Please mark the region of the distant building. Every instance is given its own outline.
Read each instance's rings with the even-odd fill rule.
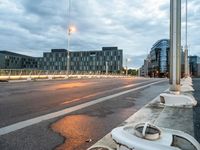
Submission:
[[[70,66],[69,71],[74,72],[106,72],[106,67],[108,70],[108,72],[121,72],[123,67],[123,50],[118,49],[118,47],[103,47],[102,50],[82,51],[71,51],[69,52],[70,58]],[[52,49],[51,52],[45,52],[43,53],[43,57],[33,57],[19,54],[7,51],[0,51],[0,69],[30,69],[51,70],[56,70],[60,71],[67,70],[67,61],[68,51],[65,49]]]
[[[144,64],[141,68],[141,76],[160,77],[169,77],[170,63],[170,49],[169,40],[167,39],[162,39],[158,41],[152,46],[150,53],[146,59],[144,60]],[[200,76],[200,57],[196,56],[189,56],[190,70],[192,75],[195,76]],[[184,57],[183,46],[181,49],[181,66],[180,64],[181,70],[181,75],[183,78],[184,72]]]
[[[149,61],[150,63],[148,67],[148,72],[149,76],[163,77],[168,76],[169,70],[169,40],[167,39],[163,39],[158,41],[152,46],[154,47],[151,48]]]
[[[0,69],[36,69],[38,68],[37,61],[38,58],[24,55],[11,52],[7,51],[0,51]]]
[[[145,74],[144,66],[143,64],[141,68],[139,68],[139,76],[143,76],[144,78]]]
[[[71,51],[69,52],[70,56],[70,68],[69,70],[73,72],[91,72],[89,71],[96,72],[105,72],[106,70],[106,63],[108,68],[108,72],[118,72],[122,70],[123,55],[123,51],[118,49],[117,47],[103,47],[102,50],[84,51]],[[52,51],[50,52],[45,52],[43,56],[44,62],[44,70],[67,70],[67,59],[68,51],[64,49],[52,49]]]
[[[146,59],[145,58],[144,63],[140,69],[140,76],[146,77],[150,76],[149,75],[150,70],[149,72],[150,64],[150,55],[148,55]]]
[[[189,62],[190,72],[192,76],[198,76],[199,78],[200,74],[200,57],[198,56],[189,56]]]
[[[52,49],[51,52],[44,52],[43,55],[43,64],[40,66],[42,66],[42,70],[67,70],[67,50],[63,49]]]

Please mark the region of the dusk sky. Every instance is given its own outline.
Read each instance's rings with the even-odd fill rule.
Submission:
[[[123,49],[124,59],[129,58],[128,66],[130,67],[137,68],[141,66],[145,57],[146,57],[152,46],[157,40],[169,38],[169,4],[170,0],[71,0],[71,22],[77,29],[77,31],[71,35],[71,50],[75,51],[90,50],[101,50],[101,47],[106,46],[117,46],[121,49]],[[68,3],[68,0],[0,0],[0,50],[7,50],[32,56],[42,56],[43,52],[47,52],[54,48],[67,48]],[[200,0],[188,0],[188,35],[189,55],[200,55]],[[182,45],[185,45],[184,31],[185,23],[185,0],[182,0]]]

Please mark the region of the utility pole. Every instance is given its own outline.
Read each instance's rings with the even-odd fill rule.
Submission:
[[[180,88],[181,66],[180,56],[181,46],[181,0],[170,0],[170,91],[175,93],[179,93],[180,92]]]

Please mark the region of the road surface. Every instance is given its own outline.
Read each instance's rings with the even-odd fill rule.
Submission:
[[[48,119],[39,123],[34,123],[30,126],[26,124],[25,128],[18,130],[14,125],[14,131],[6,134],[2,134],[0,138],[0,149],[5,150],[9,149],[22,150],[33,149],[42,150],[51,149],[84,150],[94,143],[106,134],[112,129],[117,126],[163,91],[167,89],[168,85],[168,81],[165,79],[153,79],[131,78],[115,78],[111,79],[90,79],[70,80],[48,81],[13,83],[0,83],[0,130],[7,127],[10,129],[10,125],[18,123],[24,124],[24,121],[38,117],[49,117],[48,114],[64,110],[73,110],[66,114],[58,116],[53,115]],[[93,141],[87,142],[90,138]],[[81,107],[86,104],[89,104],[83,107]]]

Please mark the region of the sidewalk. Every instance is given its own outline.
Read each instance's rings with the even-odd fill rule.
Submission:
[[[159,96],[157,97],[148,104],[146,105],[120,125],[129,125],[134,126],[139,123],[149,122],[158,126],[159,127],[166,128],[183,131],[184,132],[194,137],[199,143],[200,139],[200,103],[200,78],[198,79],[193,79],[194,88],[195,90],[193,94],[196,100],[199,102],[197,106],[193,108],[185,108],[169,107],[165,106],[165,108],[161,103],[160,105],[160,100]],[[108,133],[108,134],[91,147],[90,150],[103,150],[100,148],[96,148],[101,146],[110,149],[117,149],[117,145],[113,140],[111,136],[111,133]],[[187,150],[193,150],[196,149],[192,146],[187,144],[186,145],[184,141],[176,140],[179,142],[183,145],[180,149]]]

